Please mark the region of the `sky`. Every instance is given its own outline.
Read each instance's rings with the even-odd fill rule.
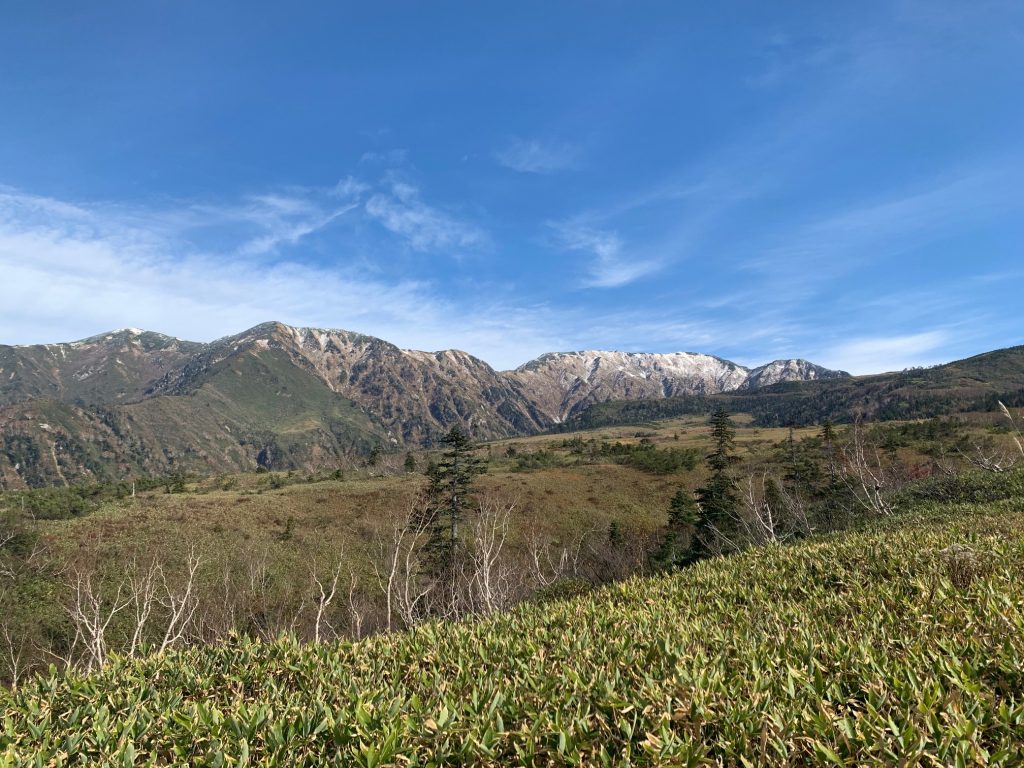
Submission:
[[[934,364],[1024,341],[1024,2],[925,0],[886,2],[532,2],[258,2],[5,0],[0,25],[0,344],[69,341],[116,328],[137,327],[204,342],[268,321],[358,331],[416,349],[461,348],[505,370],[551,350],[703,351],[749,365],[795,356],[858,374]]]

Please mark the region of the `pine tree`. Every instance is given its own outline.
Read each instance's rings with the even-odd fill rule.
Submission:
[[[483,462],[473,454],[473,445],[469,438],[459,427],[455,425],[441,441],[447,448],[439,461],[428,468],[430,482],[427,494],[427,511],[430,521],[430,535],[427,546],[430,563],[436,577],[451,571],[458,555],[459,527],[472,504],[471,491],[474,476],[484,471]]]
[[[691,550],[693,535],[700,520],[700,511],[693,494],[685,489],[679,489],[670,501],[668,515],[668,524],[664,530],[662,540],[658,548],[651,557],[651,565],[656,570],[666,570],[682,567],[692,560]]]
[[[414,457],[411,452],[407,452],[404,463],[404,468],[407,473],[415,472],[416,468],[416,462]]]
[[[696,554],[705,554],[709,544],[717,540],[720,534],[727,532],[731,526],[732,517],[739,504],[739,497],[734,481],[729,473],[730,467],[738,460],[735,454],[735,432],[729,412],[720,406],[711,416],[713,450],[707,457],[707,464],[712,473],[706,483],[698,489],[697,495],[701,516],[698,530]]]
[[[791,427],[786,457],[784,464],[785,470],[783,477],[784,484],[789,491],[805,498],[812,496],[818,493],[822,478],[822,468],[820,464],[818,455],[812,451],[808,451],[804,441],[797,443],[794,438]]]
[[[714,446],[713,451],[707,456],[707,463],[713,474],[724,473],[737,460],[734,454],[735,448],[735,432],[729,412],[720,405],[711,416],[711,436]]]
[[[608,543],[613,547],[620,547],[623,543],[624,539],[620,524],[617,520],[612,520],[609,526],[608,533]]]
[[[822,426],[820,436],[824,444],[825,452],[829,467],[830,483],[830,488],[835,486],[837,478],[836,457],[834,449],[835,432],[833,424],[830,420],[826,420]]]

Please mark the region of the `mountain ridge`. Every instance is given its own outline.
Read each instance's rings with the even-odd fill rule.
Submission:
[[[295,326],[272,320],[260,323],[236,334],[228,334],[206,342],[198,342],[160,332],[133,327],[119,328],[74,340],[28,344],[0,344],[0,350],[7,349],[21,350],[56,347],[76,347],[84,344],[117,338],[155,338],[178,344],[198,347],[215,345],[260,333],[276,330],[328,334],[342,334],[350,337],[386,343],[402,352],[427,355],[434,355],[449,352],[467,355],[483,361],[470,353],[457,348],[448,348],[432,351],[402,347],[375,336],[345,329],[314,326]],[[752,371],[765,366],[744,366],[717,355],[686,350],[666,352],[629,351],[605,349],[584,349],[545,352],[513,368],[507,369],[494,368],[497,372],[508,373],[522,370],[533,364],[552,357],[579,355],[671,356],[689,356],[710,358],[727,364]],[[787,361],[810,362],[802,358],[779,358],[764,365]],[[851,375],[846,372],[836,370],[840,374]]]
[[[497,439],[543,432],[596,403],[625,398],[642,399],[754,389],[773,382],[849,376],[799,360],[782,360],[751,368],[702,353],[652,353],[603,351],[546,353],[510,371],[499,371],[464,350],[409,351],[380,338],[341,329],[298,327],[272,321],[203,344],[135,328],[121,329],[59,344],[14,346],[0,345],[0,482],[11,485],[138,473],[322,466],[349,452],[364,452],[373,446],[429,446],[457,423],[480,439]]]

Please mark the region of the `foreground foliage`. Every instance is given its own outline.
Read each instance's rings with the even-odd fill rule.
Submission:
[[[930,505],[859,531],[702,562],[672,577],[633,580],[566,601],[527,606],[481,622],[424,625],[412,633],[318,646],[284,640],[269,644],[242,641],[112,664],[92,676],[52,674],[1,696],[0,765],[200,764],[209,765],[637,765],[790,764],[1021,765],[1024,757],[1024,503],[1013,499],[981,505]]]

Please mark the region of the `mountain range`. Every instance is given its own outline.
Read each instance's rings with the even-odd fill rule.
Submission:
[[[0,347],[0,486],[15,487],[178,471],[223,472],[262,466],[273,469],[327,467],[341,455],[366,452],[373,447],[429,446],[456,423],[481,440],[537,433],[562,423],[600,402],[754,391],[783,382],[843,379],[850,376],[801,360],[779,360],[751,369],[711,355],[684,352],[667,354],[591,351],[546,354],[511,371],[496,371],[484,361],[459,350],[424,352],[401,349],[385,340],[341,330],[299,328],[272,322],[208,343],[195,343],[140,329],[124,329],[69,343]]]

